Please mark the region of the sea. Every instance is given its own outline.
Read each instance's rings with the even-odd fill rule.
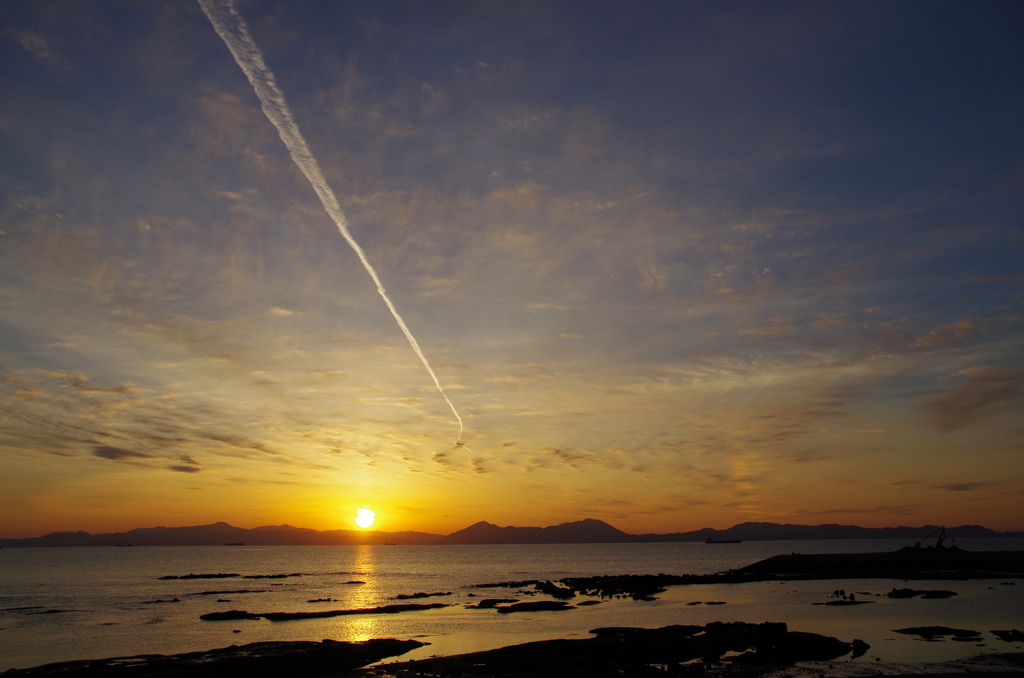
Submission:
[[[322,546],[48,547],[0,549],[0,671],[61,661],[200,651],[260,641],[393,638],[420,640],[428,645],[386,662],[465,653],[545,639],[590,637],[589,629],[614,626],[653,628],[714,622],[786,622],[789,629],[869,642],[871,649],[853,662],[943,662],[985,653],[1022,652],[1024,643],[999,641],[992,630],[1024,629],[1024,581],[1018,579],[904,581],[891,579],[827,580],[672,586],[649,602],[607,597],[596,605],[558,611],[501,614],[492,609],[469,609],[483,598],[544,599],[519,593],[517,588],[476,588],[478,584],[584,576],[632,574],[709,574],[737,568],[780,553],[845,553],[893,551],[908,544],[903,540],[840,540],[832,541],[753,541],[736,544],[674,543],[425,546],[397,545]],[[404,602],[448,604],[438,609],[285,621],[252,620],[204,621],[199,616],[214,611],[241,610],[257,613],[369,608]],[[928,640],[895,632],[896,628],[941,626],[979,631],[981,641]],[[1024,550],[1024,539],[961,539],[956,545],[969,550]],[[883,594],[903,587],[952,590],[958,594],[946,599],[890,599]],[[284,578],[160,579],[192,574],[235,573],[242,575],[298,574]],[[839,588],[871,603],[853,606],[825,606]],[[404,601],[396,597],[416,593],[451,593]]]

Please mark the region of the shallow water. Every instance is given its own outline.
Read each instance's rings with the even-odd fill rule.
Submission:
[[[427,546],[148,547],[12,548],[0,550],[0,671],[58,661],[151,653],[171,654],[266,640],[359,640],[376,637],[416,638],[431,643],[401,659],[475,651],[539,639],[588,637],[588,629],[606,626],[652,627],[720,621],[786,621],[790,629],[832,635],[846,641],[861,638],[873,647],[860,661],[947,661],[983,652],[1020,651],[1022,643],[1004,643],[990,634],[993,629],[1024,629],[1024,580],[933,581],[905,583],[889,579],[672,586],[655,601],[607,600],[598,605],[560,612],[499,614],[492,610],[467,610],[464,606],[485,597],[517,597],[511,589],[473,589],[471,585],[499,581],[619,574],[705,574],[739,567],[779,553],[818,553],[890,551],[906,544],[897,540],[848,540],[837,541],[641,544]],[[372,607],[392,603],[398,594],[451,591],[453,595],[412,601],[450,603],[446,608],[387,615],[359,615],[298,621],[201,621],[200,614],[235,609],[257,612],[325,610]],[[927,642],[891,632],[898,628],[935,625],[982,631],[983,643]],[[902,587],[955,590],[959,595],[947,600],[889,599],[879,594]],[[302,573],[285,579],[227,579],[159,580],[159,576],[218,572],[257,574]],[[959,540],[969,550],[1024,550],[1024,540]],[[873,603],[850,607],[815,606],[840,587]],[[203,596],[196,593],[240,589],[260,591]],[[725,605],[687,605],[697,601],[723,601]],[[317,598],[332,598],[329,603],[307,603]],[[176,598],[181,602],[155,603]]]

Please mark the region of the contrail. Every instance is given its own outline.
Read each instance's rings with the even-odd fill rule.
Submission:
[[[438,390],[451,409],[459,424],[459,444],[463,430],[462,418],[444,391],[418,343],[389,297],[378,275],[361,247],[350,233],[346,216],[340,206],[334,193],[328,184],[295,121],[284,97],[251,34],[247,24],[231,0],[197,0],[216,31],[223,40],[250,82],[261,102],[262,110],[277,129],[293,160],[309,181],[341,234],[356,253],[397,323],[433,380]]]

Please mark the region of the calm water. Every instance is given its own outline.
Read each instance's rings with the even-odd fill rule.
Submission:
[[[537,639],[588,637],[587,630],[603,626],[657,627],[672,624],[702,624],[713,621],[788,621],[790,629],[865,640],[873,647],[860,661],[943,661],[985,652],[1022,650],[1021,643],[1000,642],[989,631],[1024,627],[1024,580],[938,581],[852,580],[671,587],[655,601],[612,600],[570,611],[500,615],[492,610],[470,610],[463,607],[482,597],[515,597],[509,589],[473,589],[468,586],[488,582],[610,574],[711,573],[738,567],[782,552],[827,553],[896,550],[906,542],[889,540],[757,542],[715,545],[699,543],[652,544],[469,546],[159,547],[11,548],[0,550],[0,671],[65,660],[193,651],[266,640],[359,640],[377,637],[415,638],[431,643],[402,659],[483,650]],[[412,601],[451,603],[452,607],[390,615],[370,615],[294,621],[200,621],[201,613],[237,609],[258,612],[323,610],[385,606],[397,595],[451,590],[451,596]],[[933,624],[982,631],[984,643],[926,642],[893,633],[892,629]],[[902,586],[954,590],[960,595],[944,600],[893,600],[872,595]],[[160,580],[159,576],[218,572],[257,574],[302,573],[301,578]],[[968,550],[1024,550],[1024,540],[957,540]],[[850,607],[815,606],[840,587],[874,603]],[[201,592],[252,589],[261,592],[196,595]],[[694,601],[725,601],[725,606],[686,605]],[[333,598],[331,603],[307,603],[317,598]],[[178,603],[152,603],[177,598]]]

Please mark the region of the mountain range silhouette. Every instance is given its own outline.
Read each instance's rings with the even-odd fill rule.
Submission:
[[[447,535],[411,531],[393,532],[354,530],[317,530],[286,525],[240,528],[221,522],[203,526],[138,528],[125,532],[93,535],[83,531],[53,533],[38,537],[18,539],[0,539],[0,547],[59,546],[113,546],[130,544],[135,546],[220,545],[256,545],[437,544],[548,544],[666,542],[721,541],[745,541],[897,538],[916,541],[936,530],[937,526],[870,528],[832,524],[812,526],[754,522],[741,523],[724,530],[704,529],[668,534],[628,534],[603,521],[590,518],[547,527],[502,527],[483,521]],[[1022,537],[1023,533],[1002,533],[977,525],[945,528],[950,538]]]

